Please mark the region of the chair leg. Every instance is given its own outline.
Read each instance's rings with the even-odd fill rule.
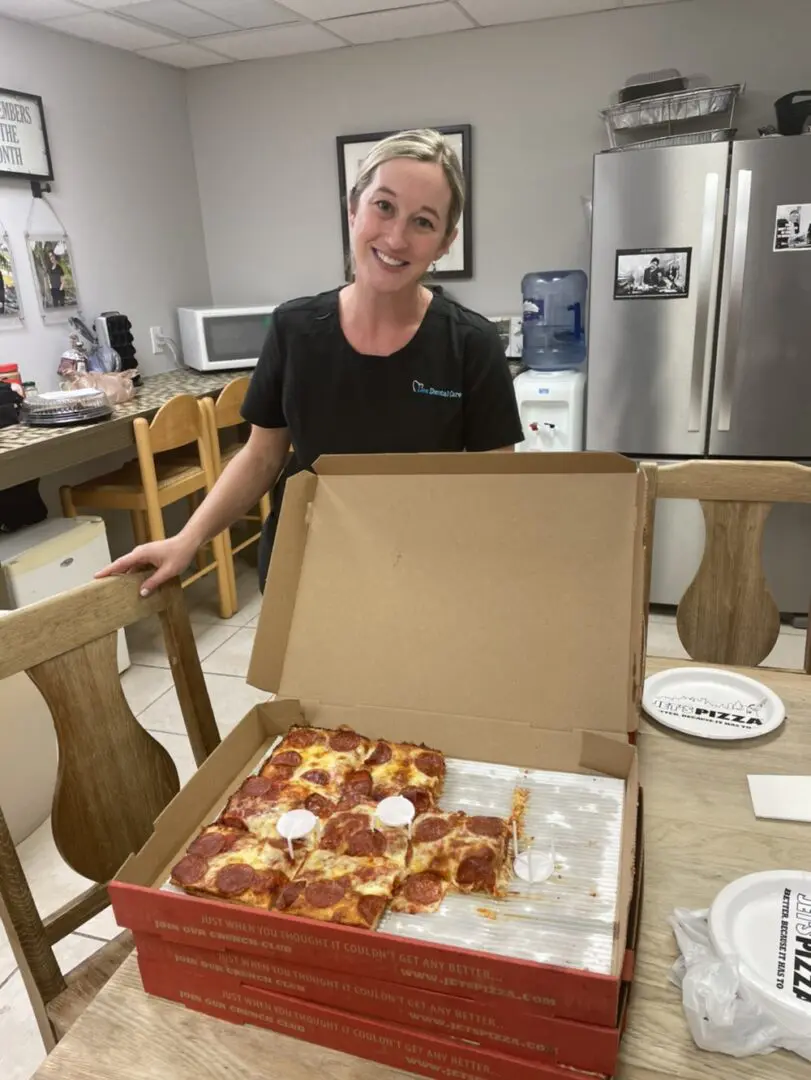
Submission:
[[[270,514],[271,510],[271,502],[269,494],[267,493],[260,498],[259,503],[260,520],[263,525]]]
[[[212,549],[216,566],[220,617],[224,619],[229,619],[237,612],[237,606],[235,572],[233,568],[233,556],[231,552],[230,537],[227,533],[222,533],[212,539]]]
[[[67,518],[75,518],[77,515],[77,511],[73,501],[72,492],[72,488],[68,486],[63,486],[59,488],[59,493],[63,516]]]
[[[144,511],[140,510],[131,510],[130,515],[134,542],[136,546],[147,543],[149,539],[149,533],[147,519]]]

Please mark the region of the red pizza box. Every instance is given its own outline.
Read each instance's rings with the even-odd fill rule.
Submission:
[[[278,697],[251,709],[160,816],[149,842],[125,864],[109,888],[119,924],[179,944],[240,953],[433,992],[608,1028],[618,1028],[623,989],[632,972],[633,952],[627,945],[641,885],[638,762],[632,739],[638,723],[644,655],[645,591],[643,528],[646,496],[644,475],[632,463],[613,454],[466,454],[327,458],[288,483],[248,679]],[[163,889],[172,867],[202,825],[215,819],[226,800],[291,725],[303,723],[332,729],[345,724],[370,737],[427,744],[454,758],[531,768],[621,777],[625,795],[613,958],[609,974],[599,974],[407,939],[179,894]]]
[[[353,973],[351,977],[320,969],[291,964],[282,960],[253,956],[229,948],[217,950],[174,944],[155,935],[134,934],[139,960],[151,969],[165,967],[167,980],[181,982],[195,976],[205,990],[210,981],[244,993],[258,988],[357,1014],[408,1026],[452,1040],[477,1043],[481,1048],[592,1073],[612,1074],[618,1057],[621,1028],[596,1027],[565,1020],[541,1017],[520,1007],[433,992],[421,987],[410,988]]]
[[[247,1023],[415,1074],[430,1077],[452,1077],[456,1080],[480,1080],[484,1075],[490,1080],[597,1080],[595,1074],[556,1066],[548,1061],[530,1061],[473,1045],[444,1039],[388,1021],[384,1022],[256,987],[241,986],[233,979],[200,975],[138,957],[144,989],[150,993],[233,1023]]]

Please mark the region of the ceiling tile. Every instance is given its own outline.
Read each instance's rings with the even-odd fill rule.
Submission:
[[[91,8],[98,10],[110,10],[130,5],[139,2],[145,2],[145,0],[78,0],[84,7]]]
[[[158,28],[168,30],[181,36],[192,38],[212,34],[227,32],[233,29],[233,25],[200,10],[196,10],[177,0],[146,0],[146,2],[130,4],[115,11],[117,15],[123,15]]]
[[[621,0],[460,0],[461,6],[481,25],[485,26],[581,14],[620,7]]]
[[[320,27],[310,24],[297,24],[254,30],[249,30],[227,35],[219,35],[206,39],[206,44],[216,51],[237,60],[259,59],[342,47],[345,43],[334,35]]]
[[[0,0],[0,15],[6,15],[25,20],[36,21],[67,16],[81,12],[85,10],[71,0]]]
[[[180,68],[190,69],[232,62],[227,58],[217,55],[209,50],[190,43],[176,43],[176,44],[138,51],[140,56]]]
[[[324,26],[354,44],[360,44],[429,35],[472,28],[474,23],[450,3],[438,3],[416,8],[394,10],[354,16],[326,21]]]
[[[444,0],[282,0],[283,5],[303,17],[315,20],[324,20],[391,9],[415,7],[431,3],[440,3]]]
[[[288,8],[271,0],[184,0],[187,4],[199,10],[219,17],[236,26],[247,29],[264,27],[297,21],[297,16]]]
[[[46,24],[50,28],[91,40],[120,48],[135,50],[172,43],[175,39],[147,28],[138,26],[110,14],[89,12],[85,14],[52,20]]]

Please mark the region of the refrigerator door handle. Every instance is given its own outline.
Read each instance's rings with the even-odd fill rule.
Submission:
[[[696,311],[696,324],[690,388],[690,401],[688,417],[688,432],[701,432],[706,424],[706,399],[704,395],[705,374],[712,313],[713,270],[716,244],[720,187],[719,173],[711,172],[706,175],[704,202],[702,216],[701,243],[697,275],[698,279]]]
[[[717,431],[728,432],[731,426],[732,402],[743,308],[742,304],[750,215],[752,180],[752,171],[747,169],[738,170],[736,204],[733,227],[728,296],[725,305],[725,317],[722,321],[719,354]]]

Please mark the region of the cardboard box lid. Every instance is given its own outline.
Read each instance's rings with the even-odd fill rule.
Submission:
[[[313,473],[302,473],[288,481],[248,677],[254,686],[283,695],[339,705],[366,705],[520,721],[547,729],[627,732],[636,728],[644,628],[643,546],[644,476],[631,461],[613,454],[431,454],[320,458]]]

